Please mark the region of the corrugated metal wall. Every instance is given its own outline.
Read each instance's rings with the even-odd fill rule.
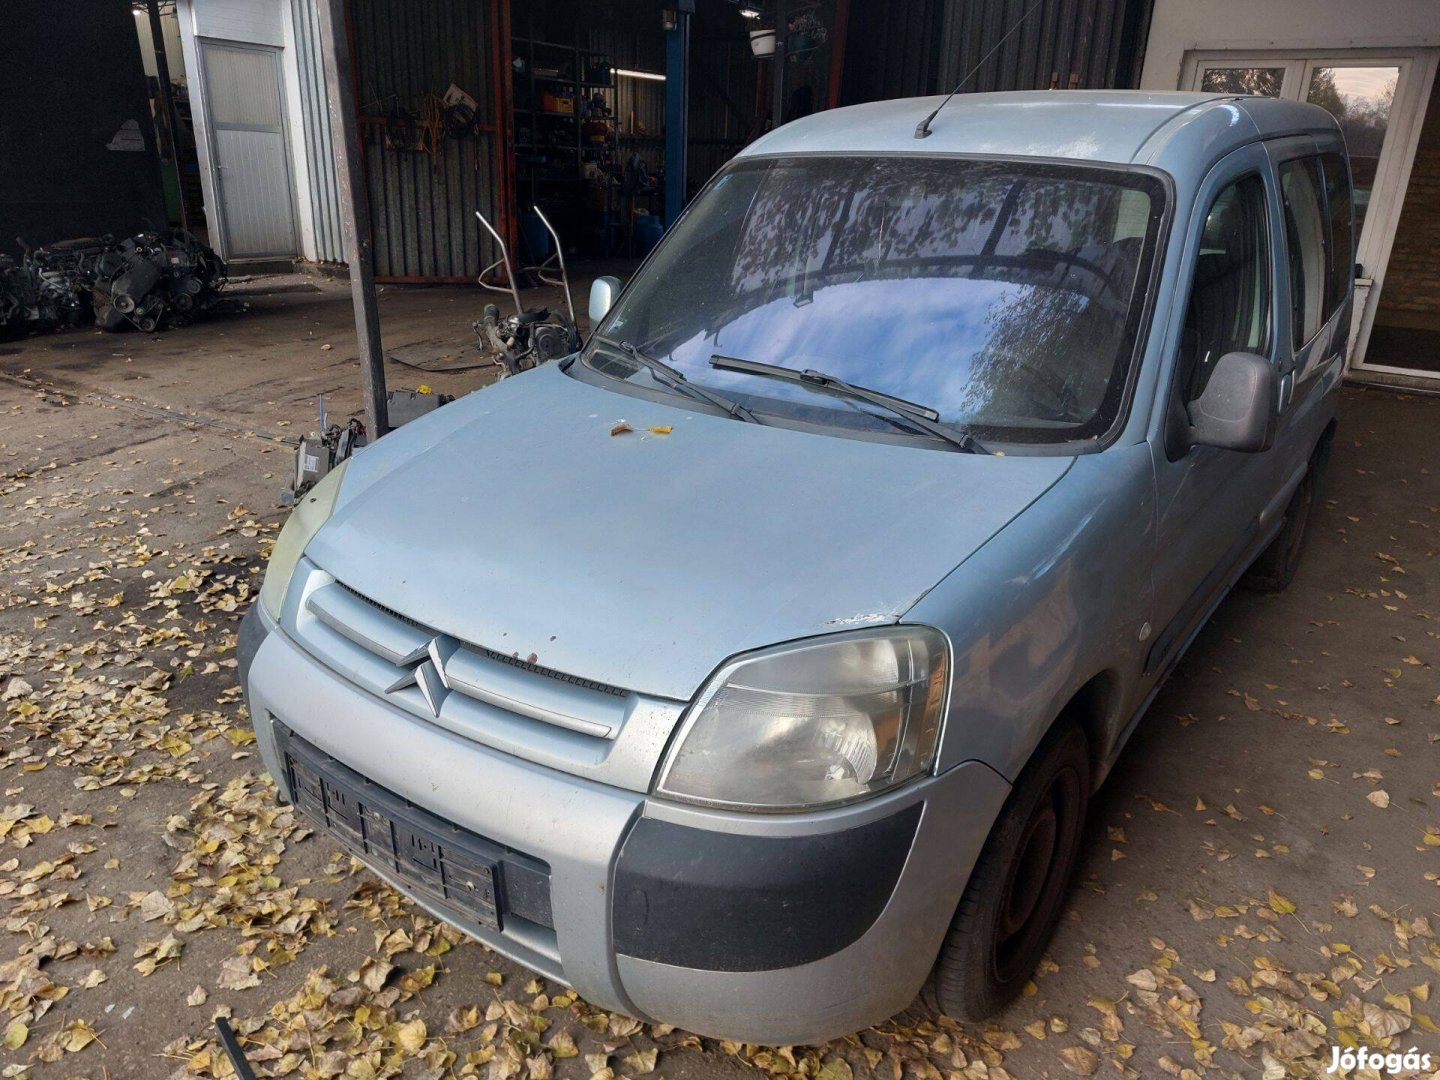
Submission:
[[[1056,88],[1063,89],[1128,88],[1137,87],[1152,0],[1045,0],[1026,17],[1035,0],[896,0],[888,4],[854,3],[847,47],[843,91],[844,103],[949,92],[964,75],[980,64],[963,89],[967,92]],[[987,60],[981,61],[1023,17],[1024,21]]]
[[[473,215],[478,208],[504,233],[503,165],[498,152],[497,99],[495,51],[498,46],[498,10],[493,0],[351,0],[362,143],[369,191],[376,277],[385,280],[471,280],[498,255]],[[427,95],[442,96],[453,82],[479,103],[477,123],[459,137],[449,131],[434,141],[434,149],[417,149]]]
[[[979,63],[968,89],[987,90],[1131,88],[1138,86],[1144,40],[1152,0],[1045,0],[988,60],[981,61],[1011,26],[1024,17],[1034,0],[956,0],[947,6],[937,90],[948,89]]]
[[[335,164],[335,156],[328,116],[327,90],[321,51],[316,0],[291,0],[296,55],[301,101],[301,115],[292,121],[301,125],[306,154],[304,165],[308,181],[310,217],[313,225],[316,257],[322,261],[345,262],[344,241]]]
[[[852,3],[841,89],[841,104],[849,104],[934,93],[940,83],[940,50],[947,0],[898,0],[883,4],[858,0]]]
[[[696,39],[693,43],[690,88],[687,197],[701,186],[725,163],[758,133],[755,114],[756,76],[757,63],[750,51],[748,40],[733,34]]]

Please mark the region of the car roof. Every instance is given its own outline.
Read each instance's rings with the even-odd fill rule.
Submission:
[[[1109,163],[1133,163],[1148,160],[1157,143],[1176,149],[1190,138],[1212,158],[1217,128],[1237,146],[1256,139],[1294,133],[1337,132],[1335,120],[1319,106],[1265,97],[1175,92],[1115,91],[1024,91],[956,95],[931,122],[929,138],[915,139],[916,125],[945,100],[942,96],[887,100],[820,112],[786,124],[750,144],[738,156],[807,153],[950,153],[1008,157],[1064,158]],[[1228,114],[1217,124],[1216,111]]]

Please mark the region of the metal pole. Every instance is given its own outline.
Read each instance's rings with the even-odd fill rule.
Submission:
[[[787,43],[787,6],[785,0],[775,0],[776,44],[773,58],[771,92],[772,127],[779,128],[784,122],[784,72]]]
[[[677,0],[675,7],[675,28],[666,32],[665,186],[665,223],[667,228],[674,224],[684,209],[687,175],[689,80],[691,19],[695,6],[694,0]]]
[[[345,230],[346,252],[354,306],[367,437],[373,441],[387,432],[386,383],[372,262],[367,188],[361,166],[357,116],[352,81],[352,62],[346,34],[346,0],[320,0],[317,4],[329,119],[337,162],[337,186]]]
[[[174,103],[159,8],[159,0],[147,0],[147,10],[162,107],[165,114],[172,168],[174,167],[182,230],[189,231],[188,215],[185,203],[184,187],[180,147],[178,114]]]
[[[830,45],[831,51],[827,108],[833,109],[839,106],[841,97],[846,44],[849,24],[850,0],[836,0],[834,8],[834,23],[830,37]]]

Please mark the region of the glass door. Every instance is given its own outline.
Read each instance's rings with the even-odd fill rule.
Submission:
[[[1440,241],[1440,166],[1440,78],[1433,85],[1420,132],[1415,158],[1386,265],[1384,290],[1378,296],[1367,338],[1366,367],[1388,368],[1414,373],[1425,372],[1440,380]]]
[[[1223,94],[1252,94],[1306,101],[1326,108],[1339,122],[1349,147],[1355,195],[1357,251],[1364,251],[1364,221],[1379,171],[1391,114],[1404,62],[1361,59],[1295,59],[1255,57],[1218,57],[1197,62],[1193,88],[1203,92]]]
[[[1367,358],[1366,347],[1387,262],[1392,246],[1436,60],[1434,54],[1398,55],[1360,49],[1330,54],[1216,52],[1191,54],[1181,86],[1209,93],[1261,94],[1320,105],[1335,116],[1345,136],[1350,155],[1354,186],[1357,275],[1351,337],[1351,362],[1354,367],[1408,372],[1382,357]]]
[[[1305,100],[1323,107],[1335,117],[1345,137],[1351,163],[1355,210],[1355,232],[1358,239],[1357,251],[1362,253],[1375,246],[1366,244],[1365,228],[1367,213],[1379,174],[1402,67],[1400,62],[1338,61],[1308,61],[1304,77]]]

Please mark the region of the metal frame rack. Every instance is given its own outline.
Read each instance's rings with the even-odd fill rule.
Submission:
[[[528,193],[526,204],[559,209],[574,207],[580,200],[586,162],[613,163],[618,153],[613,122],[603,145],[587,141],[585,134],[585,100],[597,90],[607,92],[607,101],[613,109],[614,76],[607,57],[601,53],[517,33],[512,39],[512,54],[524,64],[512,71],[514,94],[514,142],[517,188]],[[544,108],[545,94],[569,98],[571,111]]]

